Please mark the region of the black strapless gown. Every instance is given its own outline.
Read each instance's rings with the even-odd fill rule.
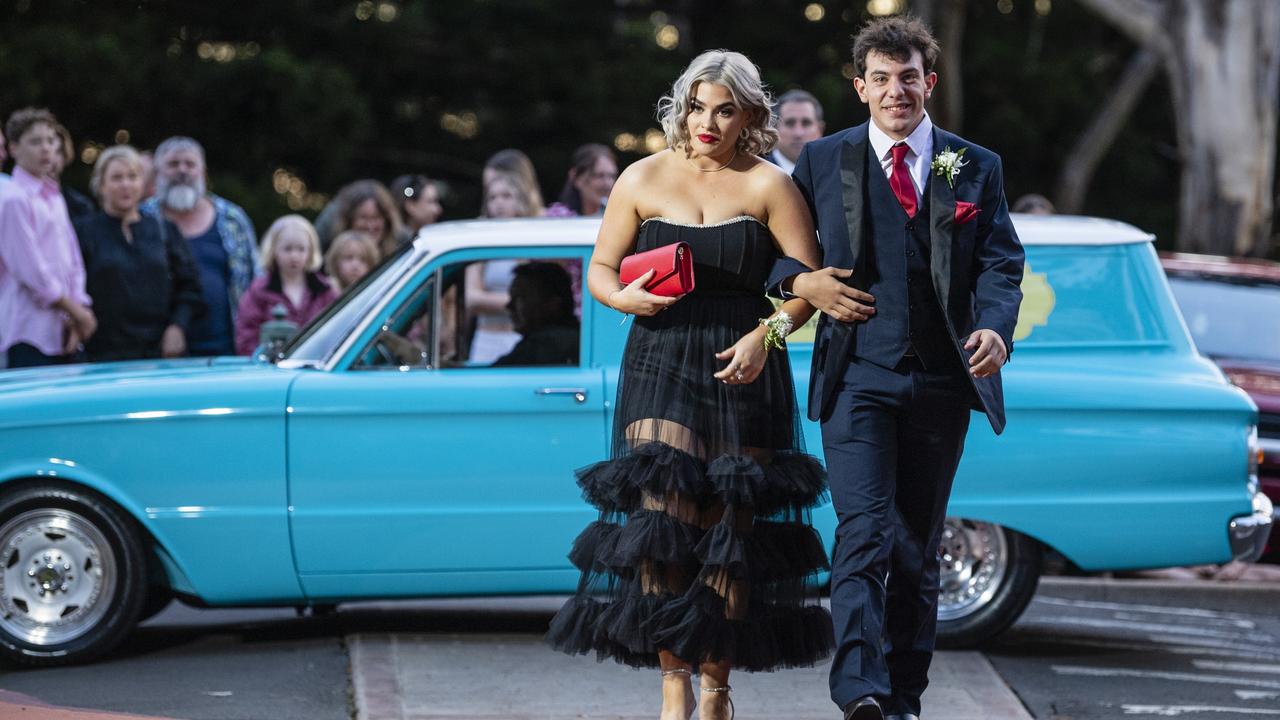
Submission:
[[[818,604],[812,576],[830,567],[822,543],[809,523],[809,509],[826,497],[826,474],[818,460],[804,453],[787,353],[771,351],[762,374],[750,385],[727,385],[712,376],[727,364],[713,356],[734,344],[774,310],[762,289],[778,253],[768,229],[753,218],[742,217],[713,225],[692,227],[657,218],[643,222],[636,243],[637,253],[683,240],[692,247],[696,290],[653,317],[636,317],[625,348],[615,411],[611,459],[580,469],[576,475],[585,497],[601,514],[575,540],[569,557],[583,572],[578,592],[553,618],[547,639],[556,649],[573,654],[594,653],[635,667],[657,667],[659,649],[690,662],[729,660],[735,668],[754,671],[811,665],[829,655],[834,644],[830,614]]]

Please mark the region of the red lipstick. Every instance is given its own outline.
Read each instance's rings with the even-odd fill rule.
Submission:
[[[719,138],[713,135],[704,133],[697,136],[699,140],[705,144],[712,144],[718,142]]]

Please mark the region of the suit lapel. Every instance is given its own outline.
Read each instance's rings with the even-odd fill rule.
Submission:
[[[931,276],[939,299],[945,308],[949,307],[949,295],[955,211],[956,203],[954,189],[946,178],[935,176],[930,169],[928,177],[930,216],[931,258]],[[935,127],[933,134],[933,151],[935,155],[943,150],[949,139],[944,133]]]
[[[866,124],[856,127],[841,146],[840,169],[844,215],[853,268],[857,268],[860,262],[866,226],[865,219],[865,185],[866,159],[869,145]]]

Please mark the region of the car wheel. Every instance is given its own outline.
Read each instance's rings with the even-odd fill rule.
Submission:
[[[147,573],[144,554],[132,519],[96,493],[60,484],[29,484],[0,496],[0,656],[25,665],[54,665],[88,660],[113,648],[135,627],[145,601]]]
[[[1036,590],[1040,572],[1040,546],[1036,541],[1022,534],[995,524],[948,517],[945,522],[939,554],[941,574],[938,613],[938,632],[937,643],[939,647],[973,647],[990,640],[1013,624],[1025,609]]]

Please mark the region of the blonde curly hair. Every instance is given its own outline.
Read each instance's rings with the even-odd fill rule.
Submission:
[[[697,86],[701,81],[723,86],[728,89],[737,108],[750,116],[742,136],[737,139],[738,149],[754,155],[766,154],[776,145],[779,136],[772,111],[775,103],[762,82],[758,68],[743,54],[722,49],[708,51],[697,56],[674,82],[670,94],[659,99],[657,117],[662,126],[668,145],[671,149],[687,144],[690,139],[686,121]]]

